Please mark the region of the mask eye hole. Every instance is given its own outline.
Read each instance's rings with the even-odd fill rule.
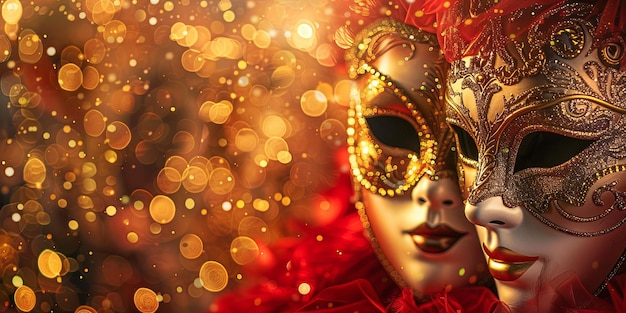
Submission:
[[[462,128],[455,125],[452,125],[453,130],[456,132],[457,138],[457,143],[460,151],[458,152],[465,158],[474,161],[478,161],[478,149],[476,144],[474,140],[470,134]]]
[[[550,132],[534,132],[525,136],[521,143],[517,153],[514,173],[529,168],[550,168],[562,164],[575,156],[591,145],[595,141],[574,138]]]
[[[418,134],[413,125],[405,119],[395,116],[381,115],[366,118],[366,121],[371,132],[376,139],[381,143],[389,147],[405,149],[415,152],[418,156],[420,152],[420,139]]]

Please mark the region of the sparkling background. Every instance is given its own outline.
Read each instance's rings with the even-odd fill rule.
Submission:
[[[253,266],[268,257],[267,245],[282,237],[298,235],[293,224],[318,225],[341,214],[320,191],[332,188],[340,171],[347,171],[340,153],[344,144],[350,82],[343,77],[344,70],[334,64],[338,54],[329,38],[334,14],[327,1],[301,0],[234,1],[156,0],[120,0],[30,1],[3,0],[0,36],[0,270],[0,311],[54,312],[191,312],[207,310],[216,295],[247,283],[242,266]]]

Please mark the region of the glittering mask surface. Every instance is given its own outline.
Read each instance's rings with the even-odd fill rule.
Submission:
[[[458,133],[461,160],[465,167],[475,171],[475,179],[470,188],[468,202],[474,205],[491,197],[502,197],[505,205],[509,207],[519,206],[527,209],[541,221],[558,230],[581,236],[593,236],[605,233],[617,228],[626,220],[625,189],[623,184],[626,154],[626,117],[626,73],[617,69],[618,62],[623,56],[623,47],[614,44],[598,48],[592,47],[593,23],[582,19],[589,8],[583,5],[571,6],[566,5],[548,13],[555,15],[564,12],[572,18],[559,21],[545,29],[536,24],[529,32],[527,41],[499,51],[494,51],[487,57],[467,57],[452,64],[447,112],[448,120]]]
[[[430,43],[432,49],[438,49],[433,36],[393,20],[384,20],[361,33],[354,48],[347,52],[351,63],[351,77],[360,82],[352,92],[351,100],[349,139],[350,159],[355,179],[368,190],[384,196],[394,196],[403,193],[413,187],[425,173],[434,178],[451,176],[455,172],[448,168],[454,161],[452,135],[445,123],[443,112],[443,91],[441,80],[445,74],[446,68],[442,59],[431,67],[415,70],[424,71],[424,81],[415,83],[409,90],[397,85],[393,78],[382,73],[371,64],[376,59],[374,49],[379,49],[390,36],[394,37],[412,52],[405,59],[414,58],[415,43]]]

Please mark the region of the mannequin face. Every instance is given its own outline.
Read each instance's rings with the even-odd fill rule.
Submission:
[[[521,68],[515,81],[508,80],[494,65],[503,63],[500,55],[493,54],[488,57],[467,57],[454,63],[451,73],[447,112],[449,121],[457,133],[468,195],[466,210],[467,217],[476,224],[491,274],[495,278],[500,299],[512,307],[515,312],[547,312],[552,310],[556,300],[554,290],[567,279],[577,276],[588,293],[599,292],[612,271],[620,265],[625,247],[626,221],[626,145],[623,135],[626,131],[625,73],[618,70],[614,61],[624,52],[616,46],[593,48],[587,25],[566,21],[554,30],[552,41],[557,44],[544,46],[532,55],[544,57],[546,62],[531,70]]]
[[[392,267],[392,274],[400,284],[410,287],[419,293],[432,294],[448,289],[484,281],[488,275],[474,227],[464,216],[462,199],[455,168],[456,164],[452,134],[445,122],[441,87],[446,67],[438,48],[433,48],[432,44],[398,39],[396,35],[378,38],[383,52],[377,55],[356,78],[358,89],[353,104],[355,134],[351,143],[351,162],[355,178],[360,182],[360,190],[366,214],[376,243]]]

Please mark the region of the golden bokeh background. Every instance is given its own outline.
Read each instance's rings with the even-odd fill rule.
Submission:
[[[0,59],[0,312],[170,312],[207,312],[215,296],[249,282],[242,268],[254,265],[270,253],[267,247],[280,238],[299,235],[292,224],[317,225],[340,214],[321,192],[334,186],[339,172],[348,170],[336,157],[344,145],[350,84],[336,60],[341,57],[329,39],[336,17],[327,0],[3,0],[1,10]]]

